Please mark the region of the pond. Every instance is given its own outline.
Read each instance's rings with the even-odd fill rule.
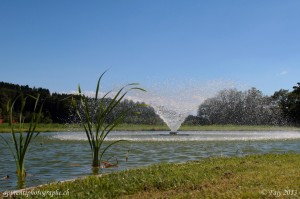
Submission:
[[[161,162],[183,162],[211,157],[224,156],[242,156],[250,154],[279,153],[284,153],[291,152],[300,153],[300,132],[266,131],[196,131],[186,131],[174,136],[168,134],[168,132],[158,132],[146,131],[140,132],[113,132],[107,137],[108,144],[115,140],[124,139],[128,141],[118,143],[108,150],[104,159],[114,162],[118,161],[118,167],[115,168],[103,169],[104,173],[140,167]],[[92,155],[85,133],[77,132],[61,132],[57,133],[42,133],[33,141],[26,157],[25,166],[27,172],[26,183],[26,187],[30,187],[51,182],[55,182],[75,178],[92,174],[91,164],[92,160]],[[0,192],[7,190],[13,190],[17,189],[17,179],[15,162],[7,146],[2,142],[0,142]],[[10,139],[11,134],[2,134],[6,139]],[[3,179],[5,175],[10,175],[9,179]]]

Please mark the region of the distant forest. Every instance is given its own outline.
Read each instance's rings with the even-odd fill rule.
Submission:
[[[201,104],[199,104],[198,112],[196,116],[191,115],[187,117],[184,123],[190,125],[230,124],[253,125],[291,125],[300,126],[300,83],[293,87],[292,91],[280,89],[271,96],[267,96],[255,88],[252,88],[246,91],[239,91],[235,89],[226,89],[219,92],[216,96],[207,99]],[[28,94],[36,96],[39,94],[41,99],[44,103],[41,123],[76,123],[77,119],[74,117],[73,110],[71,103],[71,94],[50,93],[49,89],[39,88],[31,88],[28,86],[22,86],[10,83],[0,82],[0,119],[7,121],[7,112],[6,107],[8,100],[13,100],[18,96],[22,94],[24,95]],[[129,100],[125,100],[114,110],[117,112],[128,108],[129,107],[134,107],[132,112],[127,117],[124,122],[130,124],[162,124],[163,122],[159,116],[155,112],[153,108],[149,106],[137,106],[140,104]],[[33,106],[33,102],[28,101],[25,110],[25,115],[28,121],[30,120],[30,112]],[[19,111],[20,107],[16,106],[14,111]],[[113,120],[114,113],[109,117]],[[108,97],[107,101],[111,100]]]
[[[21,95],[31,95],[36,96],[40,93],[40,101],[44,102],[41,123],[75,123],[78,121],[75,116],[73,107],[71,103],[71,94],[67,94],[51,93],[48,89],[40,88],[31,88],[28,86],[22,86],[10,83],[0,82],[0,119],[4,119],[4,121],[7,121],[7,112],[6,107],[8,100],[14,100],[17,96]],[[116,107],[115,111],[119,111],[124,110],[130,107],[134,107],[130,113],[129,113],[124,122],[126,123],[143,124],[162,124],[163,122],[160,118],[155,112],[153,108],[149,106],[137,106],[140,104],[129,100],[123,100],[118,107]],[[24,112],[25,117],[30,122],[30,112],[34,106],[33,101],[27,101],[27,103]],[[15,111],[17,112],[20,111],[19,103],[16,103]],[[110,117],[110,119],[113,119],[114,115],[113,113]],[[111,100],[108,97],[107,101]]]

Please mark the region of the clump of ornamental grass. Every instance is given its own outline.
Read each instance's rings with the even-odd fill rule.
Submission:
[[[100,99],[98,95],[100,88],[101,80],[106,71],[104,71],[98,80],[96,88],[95,97],[93,98],[86,97],[82,92],[79,84],[78,89],[79,98],[77,101],[74,96],[72,99],[72,103],[76,113],[83,127],[87,137],[92,153],[92,165],[95,169],[94,171],[98,172],[97,168],[101,166],[102,157],[109,148],[115,144],[125,140],[118,140],[111,143],[106,146],[103,146],[104,141],[110,132],[119,124],[123,122],[126,117],[133,107],[123,110],[119,112],[115,111],[117,107],[127,94],[129,91],[134,90],[145,91],[144,89],[137,87],[139,85],[136,83],[128,84],[124,86],[120,89],[114,94],[110,91],[104,94]],[[113,95],[113,97],[109,100],[107,100],[109,95]],[[110,117],[114,111],[115,117],[112,118]],[[91,103],[95,106],[90,106]]]
[[[1,137],[7,145],[16,163],[17,173],[18,178],[20,182],[24,180],[26,175],[25,164],[25,160],[26,154],[29,148],[29,146],[33,139],[39,135],[39,132],[35,132],[40,119],[43,105],[39,106],[39,95],[35,97],[31,95],[25,95],[27,96],[20,95],[12,102],[8,100],[7,107],[7,111],[9,115],[9,119],[10,133],[11,131],[13,145],[12,146],[8,140],[1,136]],[[35,101],[33,109],[31,115],[31,119],[27,129],[24,132],[25,117],[23,114],[26,103],[26,101],[30,99]],[[14,109],[17,102],[21,102],[20,111],[18,114],[17,112],[18,118],[16,121],[14,118],[15,113]]]

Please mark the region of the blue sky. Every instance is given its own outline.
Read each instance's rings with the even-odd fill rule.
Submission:
[[[85,90],[93,90],[99,76],[105,69],[110,68],[103,82],[108,87],[133,82],[138,82],[142,85],[148,85],[173,79],[204,81],[220,80],[237,82],[239,84],[256,87],[266,94],[270,94],[282,88],[291,90],[300,79],[300,0],[294,0],[283,1],[279,0],[180,0],[116,0],[109,1],[47,0],[0,0],[0,81],[8,82],[38,87],[49,88],[51,92],[68,92],[76,89],[79,82]]]

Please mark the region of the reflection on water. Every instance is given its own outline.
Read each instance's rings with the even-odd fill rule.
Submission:
[[[182,162],[215,156],[241,156],[250,154],[279,153],[293,152],[300,153],[300,147],[299,143],[300,137],[300,132],[249,132],[245,131],[239,132],[184,132],[177,136],[171,136],[166,132],[115,132],[108,136],[108,140],[111,141],[121,139],[125,139],[129,142],[122,142],[112,147],[107,153],[105,159],[113,157],[117,159],[120,167],[102,170],[105,172],[109,172],[144,166],[160,162]],[[28,187],[51,182],[64,180],[92,174],[91,166],[92,154],[84,133],[42,133],[31,146],[27,155],[25,165],[28,175],[26,181],[26,186]],[[0,191],[17,189],[17,177],[15,173],[16,170],[14,160],[7,146],[0,142],[0,178],[9,174],[10,178],[6,180],[0,179]],[[11,134],[2,134],[7,138]]]

